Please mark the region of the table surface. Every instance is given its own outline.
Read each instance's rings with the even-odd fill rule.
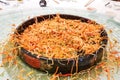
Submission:
[[[73,8],[78,9],[87,10],[91,12],[95,12],[104,14],[109,15],[115,17],[118,15],[120,15],[119,12],[120,14],[120,2],[117,4],[119,4],[118,7],[114,7],[114,1],[106,0],[93,0],[93,2],[87,6],[85,6],[89,0],[46,0],[47,4],[46,8],[47,7],[51,7],[54,8],[58,7],[65,8]],[[6,2],[10,5],[6,5],[2,3],[0,3],[0,13],[5,11],[8,10],[18,9],[18,10],[22,9],[37,8],[42,8],[39,4],[40,0],[0,0]],[[105,6],[106,4],[110,4],[106,6]]]

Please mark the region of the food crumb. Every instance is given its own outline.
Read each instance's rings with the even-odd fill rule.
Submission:
[[[15,27],[16,25],[17,24],[13,24],[11,25]]]
[[[30,16],[28,16],[28,19],[30,19]]]
[[[1,8],[0,8],[1,11],[3,9]]]

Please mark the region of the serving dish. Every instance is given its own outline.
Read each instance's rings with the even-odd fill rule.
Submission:
[[[106,47],[108,40],[107,41],[108,36],[107,36],[107,32],[103,29],[100,33],[101,33],[101,37],[106,37],[106,38],[101,41],[101,43],[102,43],[100,48],[96,51],[91,54],[86,55],[78,57],[78,58],[63,59],[49,58],[42,56],[38,57],[38,55],[32,53],[22,47],[19,48],[19,55],[21,59],[31,67],[36,68],[38,70],[51,73],[54,74],[52,73],[59,74],[57,73],[63,74],[67,74],[72,75],[70,74],[81,72],[79,71],[87,69],[89,68],[94,65],[95,65],[100,62],[102,58],[106,51]],[[35,24],[36,18],[38,22],[40,22],[46,19],[51,19],[57,15],[55,14],[49,14],[47,15],[43,15],[32,18],[28,20],[27,20],[17,27],[17,32],[14,33],[16,34],[20,34],[24,32],[24,31],[28,26],[33,24],[34,22]],[[67,19],[75,20],[79,20],[86,23],[91,22],[91,24],[92,24],[101,25],[89,19],[82,17],[73,15],[65,14],[60,14],[60,17]],[[17,42],[17,46],[21,46],[18,44]]]

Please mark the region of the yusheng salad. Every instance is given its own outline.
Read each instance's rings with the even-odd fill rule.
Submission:
[[[33,24],[28,26],[24,31],[23,33],[19,34],[17,34],[17,38],[15,38],[15,39],[20,46],[31,52],[40,56],[43,56],[51,58],[56,58],[60,59],[65,58],[74,58],[79,56],[88,55],[86,54],[91,54],[100,48],[102,43],[101,41],[106,38],[105,36],[101,36],[101,32],[103,31],[103,25],[93,24],[91,24],[91,22],[86,23],[79,20],[64,19],[57,15],[57,16],[51,19],[47,19],[41,22],[37,22]]]

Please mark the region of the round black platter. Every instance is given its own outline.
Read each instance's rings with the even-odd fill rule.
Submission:
[[[104,39],[100,42],[102,43],[100,48],[96,51],[91,54],[78,57],[78,58],[63,59],[59,59],[49,58],[43,56],[37,57],[37,55],[30,52],[22,47],[19,50],[19,55],[21,59],[31,67],[32,67],[41,71],[52,73],[70,74],[76,73],[89,68],[94,65],[95,65],[102,60],[103,55],[106,51],[106,46],[108,41],[107,39],[108,35],[107,37],[107,32],[103,29],[101,32],[101,37],[106,37],[106,39]],[[55,17],[57,15],[55,14],[47,14],[49,15],[44,15],[35,17],[28,20],[24,22],[19,26],[18,25],[17,32],[17,33],[21,34],[28,26],[33,24],[34,22],[35,24],[36,18],[38,22],[44,21],[46,19],[51,19]],[[59,14],[61,18],[69,19],[74,20],[79,20],[83,22],[88,23],[99,25],[99,24],[89,19],[78,16],[65,14]]]

